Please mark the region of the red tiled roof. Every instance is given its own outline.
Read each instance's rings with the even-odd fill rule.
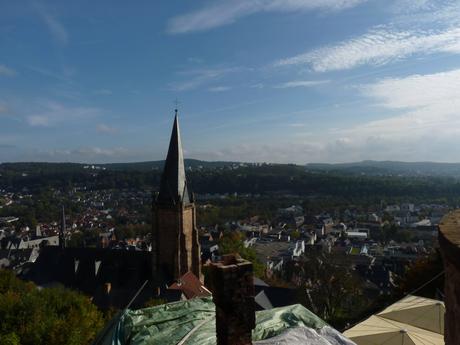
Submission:
[[[181,290],[188,300],[195,297],[200,297],[211,296],[211,293],[200,281],[192,272],[189,271],[179,278],[178,281],[169,286],[168,289],[177,290]]]

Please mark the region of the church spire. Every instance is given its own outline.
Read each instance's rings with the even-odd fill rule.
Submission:
[[[180,133],[178,119],[177,109],[175,109],[175,117],[170,142],[167,156],[161,180],[160,189],[157,201],[158,203],[170,205],[185,204],[190,203],[190,200],[186,181],[184,161]]]

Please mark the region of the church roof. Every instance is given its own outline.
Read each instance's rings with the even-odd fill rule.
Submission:
[[[157,201],[160,204],[175,205],[181,203],[185,204],[190,203],[190,199],[187,185],[182,147],[178,120],[177,111],[176,112],[168,152],[165,163],[160,185],[160,189]]]

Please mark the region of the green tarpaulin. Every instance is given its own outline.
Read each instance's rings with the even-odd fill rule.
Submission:
[[[215,324],[215,307],[211,297],[207,298],[199,298],[137,310],[128,310],[121,317],[116,327],[112,332],[112,345],[151,345],[155,344],[170,345],[190,345],[194,344],[211,345],[216,345]],[[288,329],[298,327],[306,327],[319,330],[327,324],[300,304],[256,312],[256,327],[253,331],[253,341],[262,340],[276,336]]]

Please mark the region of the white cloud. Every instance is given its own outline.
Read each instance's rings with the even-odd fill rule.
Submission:
[[[79,121],[91,118],[96,117],[102,114],[102,110],[97,108],[76,106],[78,107],[67,106],[61,103],[49,100],[40,101],[35,107],[40,110],[29,111],[25,116],[26,121],[30,126],[41,127],[45,127],[57,125],[57,124],[75,121]]]
[[[388,109],[403,110],[403,114],[370,122],[357,127],[353,130],[361,131],[367,135],[405,139],[411,138],[418,139],[422,136],[457,136],[460,132],[460,115],[458,111],[460,107],[460,69],[435,74],[419,75],[414,75],[403,78],[388,78],[374,84],[363,86],[363,94],[376,100],[378,104]]]
[[[12,76],[16,75],[16,71],[4,65],[0,64],[0,76]]]
[[[460,99],[460,69],[450,71],[432,74],[420,75],[413,75],[403,78],[386,78],[374,84],[363,86],[363,91],[366,95],[378,100],[385,107],[397,109],[402,108],[413,108],[436,107],[450,104]]]
[[[167,31],[174,34],[191,32],[196,31],[202,31],[233,23],[240,18],[259,12],[293,12],[302,10],[306,11],[313,10],[341,10],[358,5],[367,0],[242,0],[224,1],[220,0],[214,2],[210,5],[196,11],[175,17],[170,20],[168,24]]]
[[[460,28],[454,28],[441,31],[409,31],[397,30],[389,28],[379,28],[370,31],[364,35],[333,45],[319,48],[296,56],[280,60],[274,64],[278,66],[295,65],[308,65],[313,71],[322,72],[350,69],[362,65],[381,65],[417,54],[451,53],[460,54]]]
[[[69,36],[67,31],[63,25],[58,19],[57,16],[42,4],[37,2],[33,4],[39,16],[42,20],[48,29],[48,30],[56,41],[62,44],[68,44]]]
[[[98,124],[96,127],[97,132],[102,133],[113,134],[118,132],[118,129],[109,125],[101,123],[102,124]]]
[[[329,80],[298,80],[294,81],[291,81],[279,84],[273,87],[278,88],[282,88],[280,89],[288,88],[307,87],[311,87],[329,83]]]
[[[377,102],[380,106],[396,113],[385,118],[371,121],[352,127],[332,130],[329,135],[350,138],[348,156],[354,152],[359,153],[368,159],[437,160],[460,160],[460,155],[452,147],[458,147],[458,137],[460,133],[460,115],[458,111],[460,107],[460,69],[435,74],[419,75],[413,75],[402,78],[388,78],[373,84],[361,86],[364,95]]]
[[[437,23],[443,25],[454,25],[459,23],[460,19],[458,15],[460,8],[460,0],[395,0],[393,4],[390,6],[390,10],[397,15],[394,19],[395,22],[407,24],[411,25],[415,24],[432,23]]]

